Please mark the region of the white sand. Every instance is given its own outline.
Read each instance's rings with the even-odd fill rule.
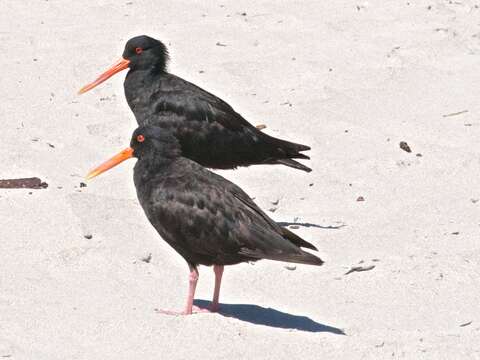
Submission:
[[[213,3],[182,1],[4,1],[0,3],[1,127],[0,178],[39,176],[51,185],[43,190],[0,190],[0,358],[23,359],[297,359],[480,359],[480,203],[479,174],[480,104],[479,99],[480,12],[478,1],[324,1],[280,2],[272,0],[239,4],[231,0]],[[298,266],[294,272],[284,268],[284,264],[266,261],[230,267],[226,269],[221,299],[228,317],[217,314],[171,317],[156,314],[154,308],[182,308],[187,290],[187,268],[183,260],[158,237],[137,203],[132,178],[133,160],[89,183],[87,189],[77,187],[87,171],[127,145],[136,123],[123,97],[123,73],[81,97],[75,92],[120,57],[127,38],[146,33],[168,43],[172,58],[170,70],[219,95],[253,123],[267,123],[267,133],[313,146],[310,175],[283,167],[253,167],[223,174],[244,188],[265,210],[281,199],[272,217],[278,221],[316,224],[322,227],[301,227],[295,232],[317,245],[326,264],[320,268]],[[213,270],[201,267],[197,299],[210,300],[213,284]],[[345,271],[361,262],[377,265],[373,270],[344,276]],[[399,149],[399,141],[407,141],[414,153],[409,154]],[[441,116],[465,110],[469,112],[449,117]],[[151,252],[151,263],[139,260]]]

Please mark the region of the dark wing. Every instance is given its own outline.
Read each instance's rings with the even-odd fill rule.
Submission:
[[[304,240],[286,228],[280,226],[274,221],[256,205],[250,197],[240,188],[232,183],[233,186],[229,189],[232,194],[240,201],[254,214],[261,217],[270,227],[274,231],[281,236],[288,240],[294,244],[299,247],[303,247],[318,251],[318,249],[313,245]]]
[[[174,128],[180,138],[184,155],[208,167],[221,168],[231,168],[229,161],[241,166],[245,165],[267,163],[277,163],[307,171],[312,170],[292,159],[310,159],[300,151],[310,150],[310,147],[278,139],[265,134],[247,121],[228,104],[219,98],[195,85],[171,74],[167,74],[159,82],[148,99],[150,111],[144,114],[136,112],[136,116],[139,123]],[[211,156],[212,148],[216,149],[215,156]]]
[[[158,113],[165,112],[171,112],[186,115],[189,120],[194,120],[203,119],[208,122],[217,122],[226,128],[235,131],[241,131],[248,129],[257,134],[262,133],[246,120],[239,114],[226,102],[205,90],[187,81],[170,73],[159,85],[152,95],[151,99],[155,102],[154,108]]]

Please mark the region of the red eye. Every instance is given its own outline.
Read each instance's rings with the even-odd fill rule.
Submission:
[[[138,135],[137,138],[136,138],[139,143],[140,143],[144,142],[145,138],[143,135]]]
[[[141,54],[143,52],[143,48],[139,47],[138,46],[135,50],[136,54]]]

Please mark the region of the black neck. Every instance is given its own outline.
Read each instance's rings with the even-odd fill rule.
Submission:
[[[152,156],[153,157],[142,158],[138,160],[134,168],[134,177],[140,179],[151,179],[162,173],[167,168],[176,160],[174,159],[165,157],[157,156],[158,157]]]

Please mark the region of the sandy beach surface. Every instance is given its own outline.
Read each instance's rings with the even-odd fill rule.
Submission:
[[[101,359],[480,359],[480,99],[480,1],[248,1],[76,1],[1,1],[0,5],[1,125],[0,179],[37,176],[50,185],[45,190],[0,189],[0,358],[42,360]],[[138,204],[132,179],[134,159],[80,188],[84,176],[91,168],[127,146],[136,124],[123,96],[123,73],[81,97],[76,92],[120,57],[126,40],[144,33],[167,43],[172,59],[169,70],[222,97],[253,124],[267,124],[266,133],[312,146],[309,174],[279,166],[260,166],[219,173],[243,187],[268,214],[317,246],[326,264],[321,268],[265,261],[226,268],[221,297],[222,313],[175,317],[160,315],[155,309],[183,307],[187,289],[188,269],[183,259],[159,238]],[[213,287],[213,269],[201,267],[196,298],[200,304],[210,301]],[[355,266],[367,267],[369,271],[346,273]],[[406,141],[412,152],[401,150],[399,142]]]

